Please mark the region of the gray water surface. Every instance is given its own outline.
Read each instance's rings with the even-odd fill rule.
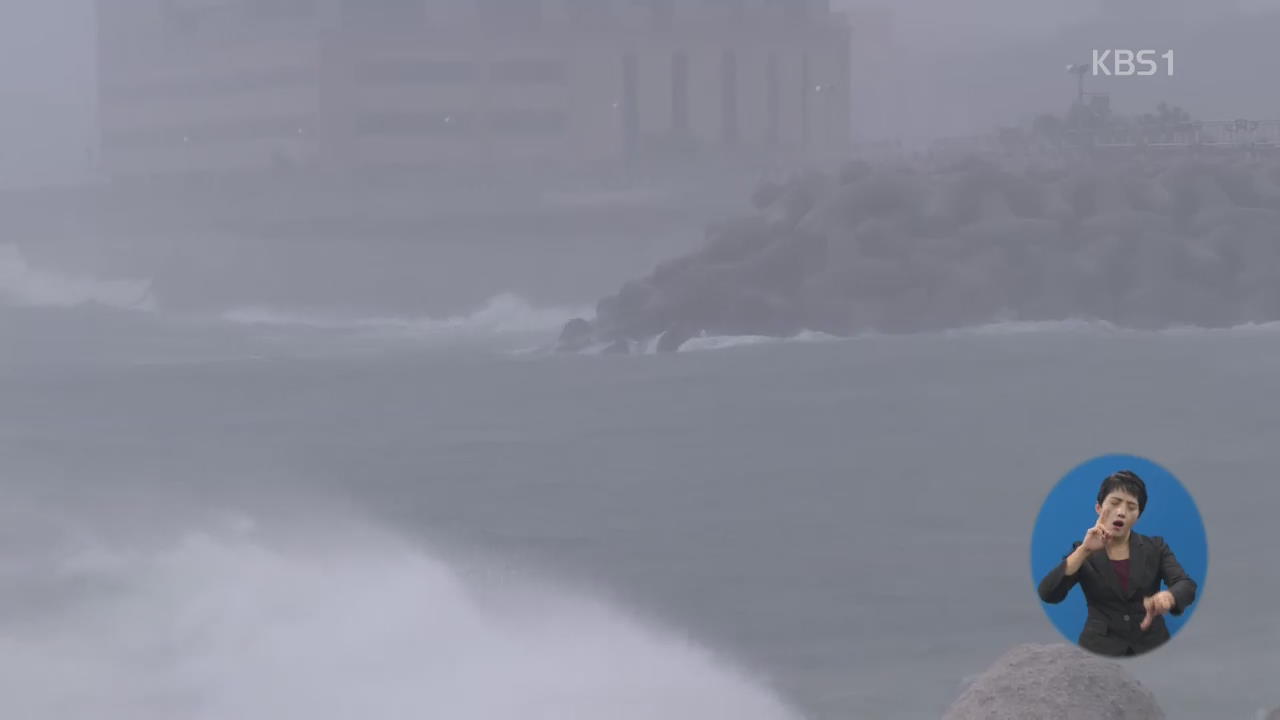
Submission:
[[[1268,328],[1154,334],[1065,326],[809,343],[783,343],[640,357],[518,355],[506,347],[457,347],[345,336],[319,343],[313,333],[163,328],[129,320],[109,334],[114,353],[74,357],[57,347],[60,362],[38,363],[41,350],[29,344],[0,369],[0,453],[6,469],[0,490],[25,509],[32,527],[102,528],[103,536],[167,544],[207,508],[232,508],[262,520],[348,512],[418,544],[458,569],[479,556],[509,572],[570,589],[707,649],[808,718],[938,718],[962,684],[1013,644],[1061,640],[1039,607],[1028,565],[1031,525],[1048,490],[1074,465],[1096,455],[1121,451],[1147,456],[1173,471],[1198,499],[1212,551],[1195,618],[1166,649],[1128,664],[1173,719],[1248,717],[1261,706],[1280,704],[1274,679],[1280,664],[1280,578],[1267,534],[1280,500],[1277,457],[1280,331]],[[0,604],[4,627],[31,627],[37,614],[101,606],[92,586],[68,590],[31,568],[5,575],[10,599]],[[41,541],[10,523],[11,546],[40,553]]]

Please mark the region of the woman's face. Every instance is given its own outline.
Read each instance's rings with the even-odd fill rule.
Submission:
[[[1101,504],[1095,506],[1102,525],[1114,536],[1122,537],[1129,532],[1138,519],[1139,515],[1139,506],[1137,498],[1131,494],[1117,489],[1105,497]]]

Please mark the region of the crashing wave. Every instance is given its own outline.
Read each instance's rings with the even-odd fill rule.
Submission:
[[[19,248],[13,245],[0,245],[0,300],[13,306],[66,308],[87,305],[96,305],[119,309],[150,311],[157,309],[149,281],[121,280],[103,280],[89,276],[58,272],[31,266]]]
[[[43,563],[0,563],[0,584],[7,599],[0,621],[23,617],[0,640],[0,686],[8,716],[78,720],[102,717],[224,719],[445,717],[457,720],[608,718],[612,720],[729,717],[745,720],[798,720],[772,691],[679,634],[655,630],[613,608],[502,570],[481,567],[469,573],[436,559],[409,542],[371,528],[310,532],[241,514],[155,547],[143,542],[108,542],[83,532],[55,552],[45,543]]]
[[[290,327],[305,329],[354,332],[378,336],[421,340],[466,338],[479,339],[507,336],[544,335],[561,326],[566,319],[582,312],[580,308],[536,306],[517,295],[506,293],[491,298],[480,307],[468,313],[440,318],[428,317],[363,317],[291,311],[259,307],[239,308],[222,313],[222,319],[234,323],[248,325]]]

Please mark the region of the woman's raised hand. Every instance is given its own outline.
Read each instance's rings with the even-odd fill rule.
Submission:
[[[1082,546],[1086,551],[1091,553],[1103,550],[1110,538],[1110,534],[1101,524],[1101,520],[1099,523],[1089,529],[1086,533],[1082,542]]]

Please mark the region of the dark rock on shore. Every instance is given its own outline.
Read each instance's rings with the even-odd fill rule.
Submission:
[[[1003,655],[984,673],[975,679],[943,716],[943,720],[1162,720],[1165,716],[1151,693],[1140,685],[1120,662],[1099,657],[1072,645],[1061,644],[1041,645],[1028,644],[1015,647]]]
[[[915,332],[1009,320],[1098,319],[1129,327],[1153,329],[1179,325],[1223,326],[1280,319],[1280,157],[1181,156],[1078,160],[1056,168],[1009,167],[981,158],[943,164],[897,165],[850,164],[838,177],[809,173],[785,182],[763,184],[751,198],[755,212],[710,226],[703,248],[660,264],[646,277],[632,281],[598,303],[595,318],[572,320],[561,335],[560,348],[573,351],[593,344],[641,343],[658,337],[660,350],[674,350],[698,334],[790,336],[807,329],[843,336],[864,332]]]

